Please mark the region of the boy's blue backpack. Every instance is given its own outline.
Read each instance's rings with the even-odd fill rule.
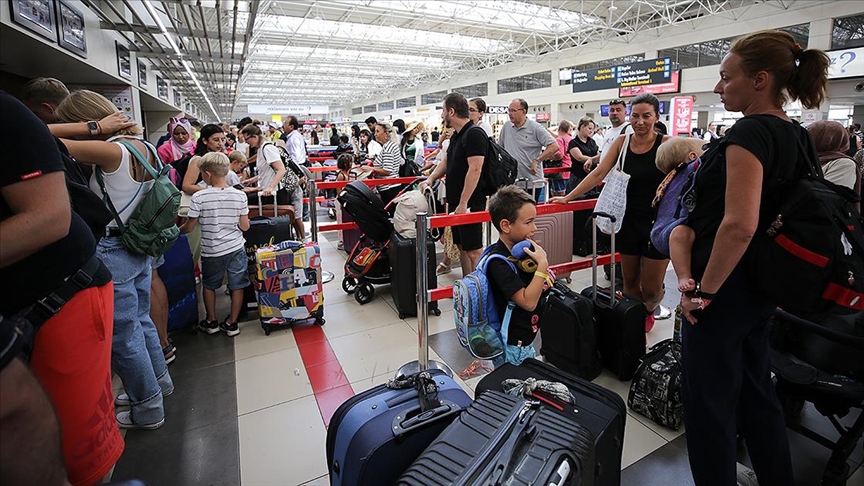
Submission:
[[[502,337],[502,327],[506,328],[515,305],[512,301],[509,302],[503,320],[499,316],[494,299],[492,297],[486,272],[489,261],[493,259],[504,260],[513,271],[517,272],[515,265],[503,255],[491,253],[492,245],[485,249],[474,272],[453,283],[453,295],[455,323],[460,342],[475,358],[488,360],[503,355],[505,343]]]

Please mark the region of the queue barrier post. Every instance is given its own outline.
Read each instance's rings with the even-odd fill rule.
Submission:
[[[310,231],[311,237],[311,241],[318,243],[317,201],[317,187],[314,179],[310,179],[308,182],[309,200],[309,212],[311,227]],[[321,275],[322,285],[335,279],[335,275],[333,272],[322,270]],[[301,241],[305,239],[305,235],[300,236]],[[302,217],[302,207],[301,209],[301,219]]]
[[[400,368],[396,374],[397,378],[406,376],[430,369],[436,369],[444,371],[448,376],[453,377],[452,371],[446,364],[429,359],[429,349],[428,302],[429,298],[428,279],[428,267],[427,262],[429,257],[428,246],[428,236],[429,228],[427,212],[418,212],[415,224],[417,236],[415,241],[417,256],[416,270],[417,280],[417,290],[416,294],[418,325],[418,360],[407,363]]]

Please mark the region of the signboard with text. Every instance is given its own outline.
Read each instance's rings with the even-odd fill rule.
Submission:
[[[628,88],[649,85],[653,85],[671,82],[671,58],[661,58],[652,60],[637,62],[582,71],[574,70],[572,74],[572,80],[573,92],[580,92],[614,88]]]
[[[329,107],[326,105],[275,105],[253,104],[247,104],[247,112],[251,114],[329,114]]]
[[[856,77],[864,77],[864,47],[853,48],[825,52],[829,55],[831,62],[829,68],[828,75],[829,79]]]
[[[670,120],[669,132],[671,136],[688,135],[691,133],[691,127],[693,111],[693,98],[689,96],[685,97],[675,97],[671,99]]]
[[[670,82],[665,83],[623,87],[623,86],[619,88],[619,97],[634,97],[644,93],[648,93],[656,95],[667,94],[680,93],[680,70],[671,72]]]

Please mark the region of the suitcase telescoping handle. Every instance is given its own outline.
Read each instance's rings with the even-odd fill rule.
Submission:
[[[263,208],[264,204],[263,199],[263,191],[260,191],[257,193],[258,197],[258,216],[263,218]],[[278,216],[278,207],[277,198],[274,191],[273,199],[274,213],[274,218]]]
[[[612,223],[613,228],[617,218],[613,215],[603,212],[592,212],[592,219],[592,283],[593,293],[592,291],[593,300],[596,305],[598,288],[597,277],[597,218],[601,217],[609,219]],[[611,236],[611,260],[610,279],[611,283],[610,292],[610,305],[614,307],[616,300],[616,254],[615,233],[613,229]]]

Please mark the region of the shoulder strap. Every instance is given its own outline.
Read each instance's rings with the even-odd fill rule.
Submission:
[[[150,165],[147,159],[136,146],[127,140],[119,139],[116,142],[124,146],[146,170],[153,180],[157,179],[160,173]],[[144,142],[146,147],[150,152],[150,148],[146,142]]]
[[[631,134],[625,134],[625,138],[620,152],[618,157],[617,164],[617,170],[623,172],[623,168],[626,157],[626,153],[629,148],[629,143],[631,138]]]

